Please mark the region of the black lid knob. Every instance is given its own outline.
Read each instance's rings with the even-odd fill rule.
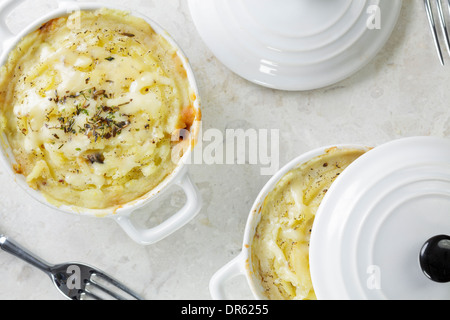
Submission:
[[[443,235],[439,235],[432,238],[427,241],[423,246],[420,252],[420,265],[425,275],[430,279],[436,282],[443,283],[450,282],[450,236]]]

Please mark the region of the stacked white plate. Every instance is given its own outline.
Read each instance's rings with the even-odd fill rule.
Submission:
[[[252,82],[275,89],[291,91],[300,91],[316,89],[334,84],[348,77],[366,65],[383,47],[389,38],[396,24],[402,4],[402,0],[189,0],[190,10],[195,24],[203,40],[217,58],[230,69],[242,77]]]

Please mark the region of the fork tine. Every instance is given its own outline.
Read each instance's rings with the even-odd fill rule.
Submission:
[[[446,19],[445,19],[442,5],[441,0],[436,0],[437,9],[441,27],[442,33],[444,36],[445,43],[446,45],[447,51],[450,55],[450,45],[449,36],[446,23]]]
[[[447,0],[447,6],[448,12],[450,15],[450,0]]]
[[[90,292],[85,290],[82,294],[83,295],[89,296],[90,297],[94,299],[95,300],[105,300],[96,295]]]
[[[114,286],[131,296],[138,300],[143,300],[143,298],[141,297],[136,293],[121,283],[107,275],[99,272],[96,272],[91,275],[94,276],[94,275],[104,280],[110,284]],[[98,283],[95,284],[99,285]]]
[[[438,53],[438,56],[442,65],[445,65],[442,53],[441,47],[439,43],[438,34],[437,36],[436,26],[432,11],[430,0],[424,0],[425,7],[430,27],[433,37],[434,42]]]
[[[117,294],[110,290],[95,282],[91,280],[91,282],[88,282],[88,285],[92,286],[107,294],[113,298],[117,300],[125,300],[125,298],[124,298],[118,294]],[[93,294],[91,292],[86,290],[89,294]]]

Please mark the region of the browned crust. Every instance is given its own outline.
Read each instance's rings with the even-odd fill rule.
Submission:
[[[39,32],[42,34],[46,34],[51,33],[56,30],[58,26],[60,21],[65,18],[55,18],[45,23],[39,28]]]

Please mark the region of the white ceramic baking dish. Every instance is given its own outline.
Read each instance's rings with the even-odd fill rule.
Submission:
[[[214,300],[223,300],[227,298],[225,290],[227,281],[235,277],[244,275],[255,298],[261,300],[268,300],[264,294],[260,280],[256,278],[252,268],[251,250],[251,246],[256,229],[261,219],[261,209],[265,199],[283,177],[292,170],[313,159],[326,153],[326,151],[333,147],[342,148],[349,148],[366,151],[370,149],[359,145],[337,145],[335,146],[322,147],[306,153],[293,160],[276,173],[263,188],[259,194],[250,212],[244,234],[244,240],[241,253],[235,258],[215,273],[210,282],[210,292]]]
[[[195,121],[190,133],[191,143],[189,148],[185,153],[179,164],[172,174],[162,182],[159,186],[143,197],[116,210],[90,210],[68,207],[55,207],[47,202],[41,193],[30,188],[27,184],[23,175],[16,174],[13,170],[14,158],[5,136],[1,137],[3,141],[0,151],[0,160],[8,172],[20,186],[34,198],[43,203],[62,212],[93,217],[110,218],[114,219],[133,240],[144,245],[152,244],[165,238],[190,222],[200,211],[202,204],[200,193],[189,177],[186,161],[190,156],[199,132],[200,121]],[[107,8],[123,10],[129,12],[134,16],[142,18],[149,23],[156,32],[162,35],[176,48],[187,72],[190,84],[197,98],[194,104],[197,114],[201,114],[198,89],[192,69],[187,59],[180,48],[167,32],[155,22],[147,17],[128,9],[100,3],[80,2],[73,0],[59,0],[57,8],[29,25],[18,34],[12,33],[6,24],[7,18],[16,7],[25,1],[23,0],[4,0],[0,6],[0,65],[4,64],[10,52],[24,36],[36,30],[42,25],[52,19],[70,14],[79,10],[94,10],[106,7]],[[134,211],[148,204],[175,185],[181,187],[186,195],[187,200],[183,208],[157,226],[149,228],[142,228],[131,221],[131,216]]]
[[[388,142],[370,150],[350,164],[331,185],[317,210],[310,241],[309,256],[311,279],[318,300],[420,300],[449,299],[448,282],[441,283],[442,276],[448,279],[448,263],[450,231],[450,139],[435,137],[411,137]],[[241,254],[217,272],[211,279],[210,289],[213,299],[225,299],[225,282],[232,277],[244,274],[256,299],[265,299],[259,280],[254,277],[251,258],[251,245],[260,217],[259,210],[268,194],[288,171],[305,162],[324,153],[328,147],[307,153],[294,160],[277,173],[262,190],[251,211],[246,227],[243,246]],[[427,249],[431,246],[440,250]],[[367,148],[355,146],[346,146],[356,148]],[[436,239],[444,239],[437,244]]]

